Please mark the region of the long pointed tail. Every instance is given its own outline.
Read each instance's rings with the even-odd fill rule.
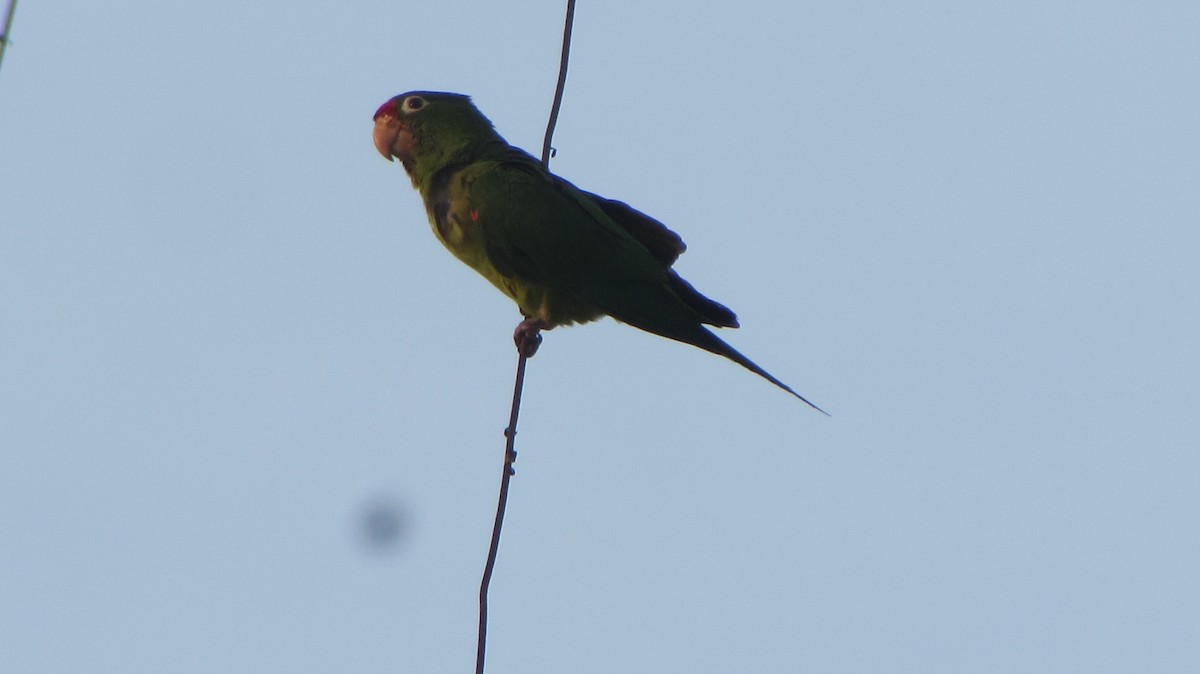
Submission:
[[[831,415],[798,393],[789,386],[762,368],[711,332],[702,326],[697,325],[692,329],[688,330],[685,334],[670,334],[666,331],[652,330],[658,334],[679,341],[693,345],[729,359],[760,376],[797,398],[819,412],[827,416]]]
[[[822,414],[830,416],[827,412],[804,397],[762,368],[711,332],[702,327],[698,329],[709,339],[702,338],[693,344],[711,352],[725,357],[739,364],[781,388]]]

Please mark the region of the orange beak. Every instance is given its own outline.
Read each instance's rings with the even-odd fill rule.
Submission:
[[[375,118],[373,137],[374,144],[379,153],[391,162],[395,157],[394,149],[400,135],[402,128],[399,121],[393,116],[389,114],[382,114]]]

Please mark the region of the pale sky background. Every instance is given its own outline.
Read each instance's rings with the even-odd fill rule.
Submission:
[[[680,231],[691,248],[677,266],[700,290],[736,309],[744,327],[723,337],[833,415],[827,419],[731,362],[610,322],[550,332],[529,369],[509,514],[492,593],[488,673],[924,672],[1200,672],[1200,5],[1196,2],[707,3],[581,0],[553,169],[584,188],[627,201]],[[561,37],[563,2],[21,2],[0,76],[0,673],[468,672],[473,667],[478,583],[491,527],[513,374],[515,306],[440,247],[405,176],[371,147],[371,113],[390,96],[415,88],[468,92],[512,143],[537,152],[551,100]],[[401,540],[375,549],[361,535],[365,514],[379,507],[401,518]]]

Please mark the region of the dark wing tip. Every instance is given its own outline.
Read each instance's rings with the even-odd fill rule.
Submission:
[[[734,312],[722,304],[710,299],[699,292],[688,282],[677,274],[673,269],[668,269],[668,285],[681,300],[698,315],[703,323],[718,327],[739,328],[739,323]]]

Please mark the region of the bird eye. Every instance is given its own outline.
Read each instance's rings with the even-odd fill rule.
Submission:
[[[403,112],[414,112],[423,108],[426,103],[425,99],[419,96],[410,96],[403,101],[402,108]]]

